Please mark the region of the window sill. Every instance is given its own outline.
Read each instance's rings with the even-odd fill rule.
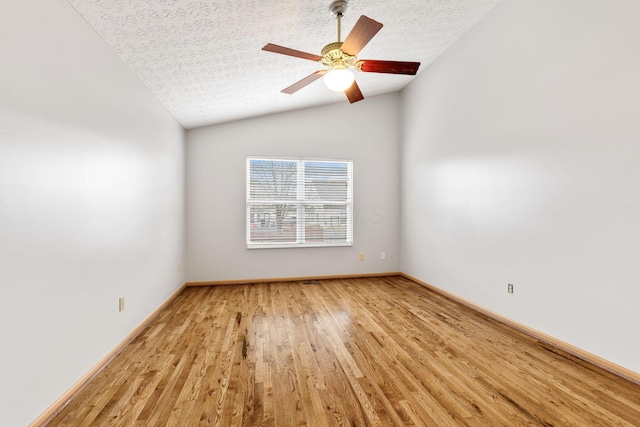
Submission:
[[[352,247],[354,242],[349,242],[347,243],[309,243],[299,244],[295,243],[291,244],[276,243],[270,244],[252,244],[246,245],[246,249],[276,249],[299,248],[306,248],[329,247]]]

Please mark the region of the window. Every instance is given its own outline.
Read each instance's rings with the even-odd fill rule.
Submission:
[[[276,159],[249,157],[246,166],[247,179],[246,236],[248,248],[329,246],[349,246],[353,244],[352,162],[339,160],[283,159]]]

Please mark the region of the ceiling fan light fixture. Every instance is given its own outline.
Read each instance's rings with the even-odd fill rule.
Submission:
[[[365,99],[352,71],[392,74],[416,75],[420,62],[393,61],[383,60],[358,60],[357,55],[382,28],[383,24],[365,16],[361,15],[345,40],[341,41],[341,20],[347,6],[347,0],[334,0],[330,7],[330,11],[337,19],[337,41],[327,44],[322,50],[320,55],[315,55],[270,43],[264,46],[263,50],[322,63],[327,69],[318,70],[280,91],[287,94],[292,94],[312,83],[324,76],[325,85],[332,91],[343,92],[351,104]]]
[[[324,80],[325,84],[330,90],[338,92],[343,92],[350,87],[353,83],[355,79],[353,72],[346,68],[335,68],[327,72],[324,76]]]

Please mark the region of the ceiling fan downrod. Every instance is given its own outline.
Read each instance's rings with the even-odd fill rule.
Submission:
[[[345,12],[347,7],[347,0],[336,0],[329,6],[329,10],[331,14],[337,18],[337,42],[341,44],[341,19]]]

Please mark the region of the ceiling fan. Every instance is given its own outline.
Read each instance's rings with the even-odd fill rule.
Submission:
[[[358,60],[357,55],[378,32],[384,25],[363,15],[359,19],[345,40],[341,43],[341,19],[347,7],[347,0],[336,0],[330,5],[329,10],[337,19],[337,31],[338,41],[327,45],[323,48],[320,55],[312,54],[269,43],[262,48],[262,50],[323,63],[327,68],[313,73],[281,91],[287,94],[292,94],[312,83],[324,75],[324,82],[331,90],[344,92],[351,104],[364,99],[361,91],[350,68],[363,72],[415,75],[420,67],[420,62],[411,62],[376,60]]]

